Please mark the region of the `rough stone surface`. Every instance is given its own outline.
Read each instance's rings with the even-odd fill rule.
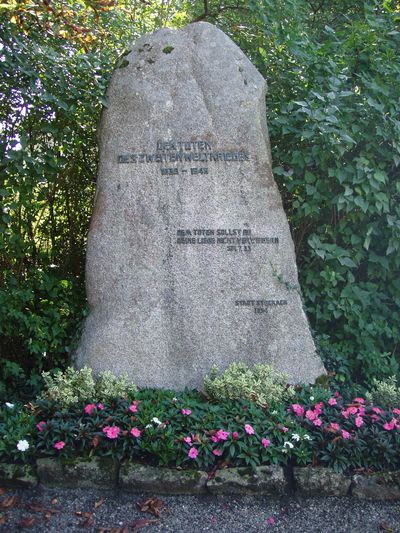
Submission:
[[[258,466],[254,472],[251,468],[231,468],[220,470],[217,472],[215,477],[208,482],[207,487],[210,492],[214,494],[252,494],[277,496],[285,494],[286,482],[282,468],[270,466]]]
[[[206,492],[206,485],[208,477],[206,472],[191,470],[178,470],[159,468],[143,465],[130,463],[121,466],[119,476],[119,485],[123,490],[127,490],[135,492],[154,492],[162,494],[197,494]]]
[[[400,500],[400,471],[395,471],[393,472],[385,472],[368,475],[357,475],[353,476],[352,493],[353,496],[360,499],[373,500]]]
[[[203,22],[189,25],[181,30],[162,29],[140,38],[115,70],[108,92],[109,106],[103,113],[99,132],[100,160],[95,206],[88,239],[86,281],[90,311],[76,358],[77,366],[89,365],[96,371],[111,370],[117,374],[127,372],[138,385],[176,388],[199,387],[214,363],[224,369],[230,362],[241,360],[249,364],[265,362],[286,373],[291,381],[311,382],[325,371],[315,349],[301,302],[293,243],[279,193],[272,175],[265,107],[265,80],[235,44],[215,26]]]
[[[112,489],[116,487],[117,481],[117,464],[111,461],[101,459],[94,459],[90,461],[72,461],[63,463],[55,459],[46,458],[37,460],[37,472],[40,482],[47,486],[59,486],[77,488],[93,488]]]
[[[294,467],[293,471],[296,484],[296,494],[303,496],[346,496],[349,491],[351,483],[351,478],[335,472],[335,471],[329,468],[319,467]]]
[[[33,467],[29,465],[19,465],[11,463],[0,463],[0,485],[4,486],[15,487],[34,487],[37,485],[38,481],[34,471]]]

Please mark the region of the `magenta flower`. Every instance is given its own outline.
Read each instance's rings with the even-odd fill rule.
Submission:
[[[104,405],[102,403],[98,403],[97,405],[97,409],[99,410],[103,410],[104,409]]]
[[[63,441],[59,441],[55,443],[54,446],[55,449],[60,450],[64,448],[65,444],[65,442]]]
[[[328,400],[328,404],[331,406],[337,405],[337,401],[336,398],[331,398]]]
[[[358,428],[362,426],[363,424],[363,420],[361,416],[357,416],[355,419],[355,423]]]
[[[237,431],[234,431],[232,434],[232,438],[236,440],[237,439],[239,438],[239,435]]]
[[[313,420],[313,424],[318,427],[320,427],[322,424],[322,420],[319,418],[317,418]]]
[[[116,439],[118,436],[120,432],[120,428],[116,426],[105,426],[102,431],[110,439]]]
[[[131,429],[130,433],[133,437],[137,438],[141,436],[141,431],[136,427],[135,427]]]
[[[319,403],[315,405],[314,410],[314,411],[317,415],[321,414],[323,406],[323,402],[319,402]]]
[[[282,430],[284,433],[288,432],[288,428],[284,426],[283,425]]]
[[[392,419],[392,421],[390,423],[386,422],[383,426],[385,430],[390,431],[394,429],[396,425],[395,420],[396,419]]]
[[[222,456],[222,451],[219,449],[214,449],[212,453],[216,456]]]
[[[190,436],[187,436],[183,438],[184,442],[189,445],[191,446],[192,444],[192,440]]]
[[[292,408],[294,412],[297,416],[302,416],[304,413],[304,409],[301,405],[297,404],[292,404]]]
[[[364,404],[365,400],[363,398],[359,397],[356,398],[352,401],[355,403],[357,403]]]
[[[400,409],[396,408],[392,408],[394,409],[392,410],[394,414],[399,415],[400,415]],[[374,410],[377,409],[379,408],[374,408]],[[379,409],[380,413],[381,411]],[[374,411],[377,412],[378,412],[378,411]]]
[[[46,423],[45,421],[41,421],[36,425],[36,429],[37,428],[39,432],[43,431],[44,427]]]
[[[381,409],[378,407],[372,407],[372,410],[375,412],[373,413],[380,414],[383,412],[382,409]],[[395,412],[395,410],[392,411]],[[400,414],[400,409],[399,412]]]
[[[342,430],[342,437],[347,440],[350,439],[350,433],[345,430]]]
[[[273,517],[269,517],[268,519],[267,517],[267,523],[271,525],[274,525],[275,523],[275,519]]]
[[[311,410],[307,410],[306,413],[306,418],[311,421],[313,421],[318,416],[317,413]]]
[[[246,433],[250,435],[254,434],[254,428],[249,424],[245,424],[244,428]]]
[[[211,440],[214,442],[218,442],[222,440],[225,441],[227,440],[230,434],[230,433],[221,429],[217,431],[216,434],[211,437]]]
[[[134,413],[138,412],[138,408],[136,404],[137,403],[133,403],[128,407],[130,408],[128,408],[130,412]]]
[[[96,409],[96,405],[94,404],[87,404],[84,409],[84,412],[89,415],[93,412],[92,411]]]
[[[336,431],[339,431],[339,427],[340,427],[338,423],[330,423],[330,427]]]
[[[196,448],[192,447],[189,451],[188,453],[188,457],[192,459],[195,459],[198,455],[198,450]]]
[[[191,415],[192,411],[189,409],[181,409],[181,413],[184,415],[188,416]]]
[[[380,418],[377,414],[373,414],[371,415],[370,416],[370,417],[373,423],[377,422],[377,420],[378,422]]]
[[[265,449],[266,448],[270,446],[271,442],[269,439],[265,438],[264,437],[261,441],[261,442]]]

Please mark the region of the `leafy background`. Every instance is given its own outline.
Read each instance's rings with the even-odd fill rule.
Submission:
[[[67,365],[85,313],[84,268],[86,236],[94,197],[97,163],[96,130],[109,78],[117,60],[137,36],[163,26],[178,27],[195,20],[211,21],[233,38],[268,80],[267,111],[275,173],[295,243],[304,302],[318,346],[328,368],[336,373],[336,380],[365,383],[399,373],[400,304],[400,173],[400,60],[400,5],[394,1],[322,0],[155,1],[88,0],[45,1],[11,0],[0,4],[1,59],[0,64],[0,201],[0,324],[1,394],[7,395],[10,387],[35,388],[39,371]]]

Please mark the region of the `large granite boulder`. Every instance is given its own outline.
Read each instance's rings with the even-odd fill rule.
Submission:
[[[325,370],[316,353],[300,298],[294,248],[279,192],[273,178],[266,120],[264,79],[243,53],[222,31],[207,23],[194,23],[181,30],[162,29],[139,39],[129,54],[122,58],[113,75],[108,92],[109,107],[103,112],[99,134],[100,160],[95,206],[88,239],[86,281],[90,309],[77,355],[77,366],[90,365],[95,371],[110,370],[117,374],[127,372],[138,385],[175,388],[198,387],[214,363],[223,368],[233,361],[271,364],[288,375],[290,381],[312,381]]]

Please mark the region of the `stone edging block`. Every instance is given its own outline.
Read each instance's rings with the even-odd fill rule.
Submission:
[[[352,496],[356,498],[368,500],[400,500],[400,471],[395,471],[391,472],[382,472],[365,475],[354,475],[352,479]]]
[[[114,489],[117,483],[118,464],[112,460],[100,459],[93,459],[89,461],[68,461],[63,462],[56,459],[45,458],[37,460],[37,472],[40,482],[47,486],[62,486],[74,488],[91,488]]]
[[[38,480],[33,467],[30,465],[21,465],[10,463],[0,463],[0,485],[3,485],[11,487],[34,487],[38,484]]]
[[[349,492],[351,484],[351,478],[342,474],[336,473],[333,469],[322,467],[293,467],[293,473],[296,485],[296,493],[301,496],[346,496]]]
[[[274,466],[258,466],[255,471],[250,468],[230,468],[217,471],[215,477],[208,482],[207,487],[210,492],[214,494],[259,494],[275,496],[279,496],[285,493],[287,483],[282,468]]]

